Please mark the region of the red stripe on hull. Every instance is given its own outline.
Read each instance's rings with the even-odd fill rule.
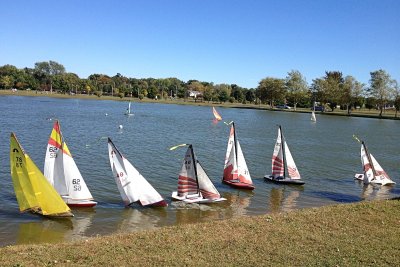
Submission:
[[[153,204],[145,205],[147,207],[167,207],[168,205],[168,204],[165,200],[161,200],[161,201],[154,203]]]
[[[97,205],[97,203],[93,202],[95,203],[80,203],[66,204],[70,207],[93,207]]]
[[[255,189],[254,185],[245,183],[238,182],[234,182],[223,180],[223,184],[224,183],[233,187],[236,188],[240,189],[253,190]]]

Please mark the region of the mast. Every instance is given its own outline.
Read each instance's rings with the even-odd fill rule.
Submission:
[[[278,125],[279,127],[281,138],[281,147],[283,155],[284,170],[284,174],[283,176],[285,179],[286,175],[286,171],[287,167],[286,158],[285,146],[285,142],[283,134],[281,127],[281,125]]]
[[[234,122],[232,122],[233,130],[234,139],[234,143],[235,157],[236,165],[238,165],[238,160],[237,145],[236,132]]]
[[[197,159],[196,161],[194,153],[193,151],[193,147],[191,143],[189,146],[192,156],[194,169],[195,175],[197,186],[197,192],[200,196],[199,182],[198,182],[197,165]]]
[[[362,144],[366,153],[367,158],[370,164],[371,168],[373,172],[374,178],[375,179],[377,174],[371,158],[366,145],[365,144],[363,140],[362,143]]]

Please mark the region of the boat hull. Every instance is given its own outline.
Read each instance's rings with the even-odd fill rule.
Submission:
[[[168,204],[165,200],[161,200],[161,201],[151,204],[147,205],[144,206],[146,207],[167,207],[168,205]]]
[[[173,200],[178,201],[183,201],[187,203],[195,203],[202,204],[213,203],[222,201],[226,200],[225,198],[211,199],[206,199],[201,196],[198,195],[186,197],[187,196],[181,197],[179,196],[177,192],[178,191],[174,191],[171,196]]]
[[[358,173],[357,173],[354,175],[354,179],[357,180],[363,181],[364,179],[364,174]]]
[[[97,202],[89,200],[75,200],[63,197],[64,202],[70,207],[93,207],[97,205]]]
[[[273,182],[279,184],[286,184],[299,185],[303,185],[306,183],[303,180],[299,179],[292,179],[287,177],[283,178],[277,178],[279,179],[272,177],[274,176],[264,176],[264,178],[266,181]]]
[[[60,218],[70,218],[75,216],[70,212],[67,212],[51,214],[43,214],[41,210],[29,209],[28,211],[32,213],[33,214],[41,216],[48,218],[55,218],[53,219]]]
[[[254,185],[246,183],[239,182],[235,181],[236,182],[223,180],[222,182],[225,184],[229,185],[230,186],[238,189],[253,190],[255,189]]]
[[[82,207],[84,208],[89,207],[93,207],[97,205],[97,202],[87,202],[83,203],[70,203],[72,204],[67,203],[68,206],[71,207]]]

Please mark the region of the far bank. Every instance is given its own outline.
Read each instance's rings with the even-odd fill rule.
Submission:
[[[82,94],[73,94],[75,95],[53,93],[38,91],[21,91],[14,92],[10,90],[0,90],[0,95],[26,96],[35,97],[49,97],[60,98],[77,99],[100,100],[127,101],[135,102],[156,103],[186,105],[211,106],[227,108],[255,109],[273,111],[307,113],[312,113],[309,108],[286,109],[272,108],[268,105],[262,104],[251,104],[233,103],[227,102],[223,103],[217,102],[201,102],[191,98],[181,99],[168,98],[166,99],[154,99],[144,98],[142,99],[130,97],[105,96],[101,96]],[[315,112],[320,115],[336,116],[359,117],[381,119],[399,120],[400,118],[396,114],[394,110],[385,110],[383,115],[379,117],[379,110],[371,109],[372,110],[364,109],[358,109],[352,110],[350,116],[346,110],[337,109],[333,111]]]

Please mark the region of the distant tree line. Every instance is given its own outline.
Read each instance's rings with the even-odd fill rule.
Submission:
[[[196,101],[241,103],[264,104],[269,104],[271,108],[279,104],[286,104],[291,105],[295,108],[300,107],[311,107],[316,103],[329,107],[332,111],[339,107],[346,110],[350,114],[351,110],[357,107],[376,108],[380,110],[380,116],[387,107],[395,107],[396,113],[400,108],[400,95],[398,83],[385,71],[381,69],[370,73],[371,77],[368,85],[361,83],[351,76],[345,76],[339,71],[326,71],[323,77],[313,79],[310,85],[306,82],[306,78],[297,70],[290,71],[285,78],[266,77],[260,81],[257,88],[244,88],[234,84],[215,84],[211,82],[204,82],[196,80],[182,81],[177,78],[129,78],[118,73],[113,77],[103,74],[93,74],[84,80],[74,73],[66,72],[65,67],[61,64],[54,61],[35,62],[34,68],[27,68],[19,69],[12,65],[5,65],[0,67],[0,89],[34,90],[75,94],[94,94],[98,96],[107,95],[121,97],[149,98],[154,99],[177,98],[188,98],[194,95]]]

